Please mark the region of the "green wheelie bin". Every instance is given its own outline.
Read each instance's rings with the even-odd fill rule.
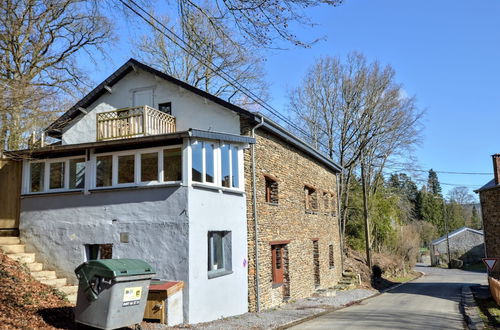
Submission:
[[[102,329],[114,329],[127,326],[139,325],[143,318],[151,279],[155,273],[154,269],[145,261],[136,259],[103,259],[87,261],[76,268],[75,272],[79,282],[77,301],[75,309],[75,322]]]

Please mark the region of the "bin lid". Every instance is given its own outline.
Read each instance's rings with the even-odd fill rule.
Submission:
[[[139,259],[101,259],[97,260],[89,260],[78,267],[75,271],[76,273],[83,272],[88,274],[92,273],[94,275],[107,278],[113,278],[127,276],[156,274],[154,268],[144,261]]]

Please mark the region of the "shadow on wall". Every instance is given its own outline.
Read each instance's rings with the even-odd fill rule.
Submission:
[[[171,198],[177,193],[184,189],[183,187],[166,187],[161,188],[141,189],[114,190],[98,192],[93,192],[89,195],[79,194],[57,195],[52,196],[48,195],[38,196],[36,195],[24,198],[22,202],[22,211],[37,211],[63,209],[81,207],[97,207],[109,205],[157,202],[166,201]]]

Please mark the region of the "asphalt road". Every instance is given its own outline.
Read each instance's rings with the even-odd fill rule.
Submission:
[[[473,284],[486,284],[486,274],[456,270],[452,270],[428,267],[416,267],[416,270],[424,272],[425,276],[385,293],[352,306],[327,314],[296,326],[290,329],[405,329],[464,329],[463,318],[459,310],[459,304],[462,286]]]

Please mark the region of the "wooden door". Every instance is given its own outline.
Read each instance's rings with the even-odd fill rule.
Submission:
[[[0,237],[2,234],[17,234],[19,226],[20,200],[22,173],[22,162],[3,159],[0,159]]]
[[[283,283],[284,275],[283,254],[284,250],[284,246],[282,245],[272,245],[272,258],[273,282],[274,284],[278,284]]]

